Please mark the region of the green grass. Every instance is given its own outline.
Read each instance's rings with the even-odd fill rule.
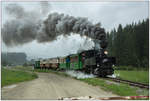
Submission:
[[[145,67],[144,69],[144,67],[140,67],[139,69],[139,67],[127,66],[115,66],[114,69],[117,70],[137,70],[146,71],[147,70],[148,72],[149,68]]]
[[[2,75],[1,73],[2,77],[2,87],[6,85],[8,85],[16,83],[30,80],[34,79],[38,77],[35,73],[30,73],[22,71],[18,71],[9,69],[6,69],[2,68],[2,73],[1,71]]]
[[[33,66],[16,66],[12,68],[14,69],[26,71],[32,71],[33,70]]]
[[[149,84],[149,71],[137,71],[133,70],[135,71],[120,70],[115,70],[115,74],[119,74],[119,76],[117,77],[127,80],[131,80],[132,81],[139,82],[147,84]]]
[[[88,78],[84,79],[78,79],[85,82],[91,85],[96,86],[101,86],[99,87],[107,91],[110,91],[115,94],[122,96],[132,96],[145,95],[149,95],[148,92],[148,90],[144,89],[140,92],[138,92],[138,90],[139,88],[132,87],[126,84],[118,83],[120,84],[107,83],[104,79],[94,78]]]

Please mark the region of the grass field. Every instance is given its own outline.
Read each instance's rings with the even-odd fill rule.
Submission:
[[[22,71],[18,71],[7,69],[2,68],[1,74],[2,72],[1,76],[3,77],[1,77],[2,83],[2,87],[6,85],[8,85],[16,83],[30,80],[34,79],[38,77],[35,73],[30,73]]]
[[[12,68],[14,69],[26,71],[32,71],[33,70],[33,66],[16,66]]]
[[[149,91],[145,89],[143,89],[132,87],[126,84],[119,83],[115,83],[110,81],[107,81],[103,79],[95,78],[88,78],[84,79],[78,79],[94,86],[101,86],[99,87],[107,91],[110,91],[115,94],[122,96],[135,96],[144,95],[148,96],[149,95]]]
[[[141,67],[139,68],[140,67],[127,66],[115,66],[114,69],[117,70],[131,70],[135,71],[133,70],[138,71],[136,70],[143,71],[148,71],[150,69],[148,68]]]
[[[139,82],[147,84],[149,84],[149,71],[137,71],[133,70],[135,71],[120,70],[115,70],[115,74],[119,75],[118,74],[120,75],[117,77],[127,80],[131,80],[132,81]]]

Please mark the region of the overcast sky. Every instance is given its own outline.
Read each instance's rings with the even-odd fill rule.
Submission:
[[[93,23],[95,23],[100,22],[103,28],[107,31],[109,31],[114,28],[117,28],[118,24],[122,24],[124,26],[133,22],[137,22],[144,19],[148,18],[148,11],[149,9],[148,2],[133,2],[129,1],[131,2],[49,2],[49,13],[55,12],[67,14],[77,17],[86,17]],[[82,38],[78,35],[72,35],[68,37],[66,37],[60,36],[56,41],[48,43],[40,43],[40,44],[35,41],[20,46],[12,47],[11,48],[6,46],[2,42],[2,51],[9,52],[24,52],[27,54],[28,58],[34,58],[41,57],[45,58],[52,57],[60,56],[64,56],[71,53],[75,53],[78,50],[85,45],[85,37]],[[40,3],[38,2],[3,2],[2,5],[2,22],[3,24],[7,21],[11,19],[11,17],[6,13],[5,8],[9,3],[13,4],[16,3],[19,5],[23,6],[26,11],[33,11],[40,12]],[[93,44],[90,40],[87,41],[91,44],[83,47],[89,49],[90,48],[94,45]]]

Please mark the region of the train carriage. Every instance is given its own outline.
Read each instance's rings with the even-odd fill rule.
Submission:
[[[40,60],[40,67],[41,69],[45,69],[48,68],[47,65],[47,61],[45,60]]]
[[[54,70],[58,69],[59,65],[59,58],[51,58],[49,62],[51,65],[50,69],[51,68],[52,69],[56,69]]]
[[[75,69],[75,70],[80,68],[79,59],[77,58],[79,58],[78,54],[73,54],[75,55],[70,55],[70,69]]]
[[[40,69],[40,61],[35,61],[34,68],[35,69]]]
[[[66,67],[66,58],[64,57],[60,57],[59,60],[59,68],[61,69],[65,69]]]

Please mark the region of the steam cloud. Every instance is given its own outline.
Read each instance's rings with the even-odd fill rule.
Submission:
[[[24,17],[25,14],[26,16],[26,13],[22,7],[16,4],[12,4],[11,6],[10,4],[4,9],[6,9],[6,13],[7,13],[13,17],[20,18]]]
[[[82,72],[78,71],[69,70],[64,72],[66,72],[66,74],[67,74],[78,79],[91,78],[97,77],[95,76],[97,75],[90,74],[86,74]]]
[[[40,14],[31,12],[26,12],[21,6],[17,5],[11,5],[8,7],[6,7],[6,11],[9,12],[7,13],[15,18],[5,23],[2,29],[2,36],[4,43],[8,46],[13,46],[27,43],[32,41],[35,40],[40,43],[44,42],[48,42],[53,41],[57,39],[57,36],[62,35],[67,36],[71,34],[71,33],[78,34],[81,36],[86,36],[92,39],[97,44],[101,44],[99,45],[103,48],[106,48],[107,45],[106,36],[104,29],[100,27],[100,23],[96,24],[92,24],[87,18],[79,17],[75,17],[63,14],[56,13],[50,13],[45,20],[42,21],[40,17],[39,18]],[[42,8],[42,15],[46,15],[48,11],[47,8],[49,6],[40,7]],[[47,5],[46,1],[45,3],[40,4],[43,6],[43,5]]]

